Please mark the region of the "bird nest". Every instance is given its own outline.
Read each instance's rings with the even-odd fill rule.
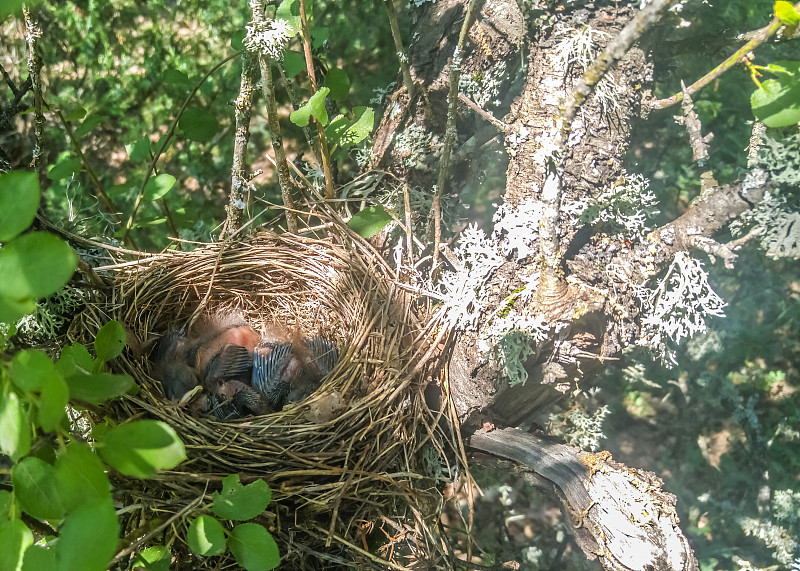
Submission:
[[[126,396],[100,412],[118,422],[147,416],[171,424],[186,446],[187,460],[174,469],[147,480],[116,478],[113,485],[137,508],[123,516],[124,533],[142,538],[141,526],[156,519],[173,523],[143,545],[166,539],[177,529],[179,538],[198,508],[208,504],[226,474],[237,473],[243,483],[262,478],[272,487],[273,501],[261,518],[278,542],[285,568],[318,568],[351,564],[363,566],[409,565],[416,561],[441,568],[441,540],[436,532],[440,499],[434,476],[446,464],[442,443],[452,437],[425,404],[424,388],[438,369],[433,332],[436,323],[422,315],[416,297],[395,281],[390,268],[364,244],[357,241],[347,250],[331,241],[261,233],[243,241],[213,244],[188,252],[170,252],[120,268],[112,278],[112,287],[86,309],[73,325],[72,337],[89,344],[100,326],[114,318],[129,331],[129,348],[110,365],[115,372],[129,374],[139,383],[139,393]],[[136,346],[183,325],[199,315],[221,309],[238,311],[253,325],[275,323],[334,341],[340,358],[314,394],[275,413],[222,422],[167,401],[147,354]],[[203,565],[179,540],[171,547],[182,568],[197,568]],[[233,559],[213,562],[221,569],[233,563]]]

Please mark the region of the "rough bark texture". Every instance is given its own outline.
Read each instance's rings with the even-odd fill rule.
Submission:
[[[457,121],[460,149],[453,156],[473,159],[453,168],[446,192],[455,192],[468,181],[481,158],[474,150],[501,130],[509,160],[504,198],[505,208],[519,212],[538,204],[556,209],[548,224],[539,225],[537,240],[551,244],[537,255],[510,255],[486,277],[482,287],[482,312],[476,326],[459,330],[452,348],[447,391],[465,435],[489,424],[533,428],[551,404],[588,385],[595,373],[624,349],[642,338],[641,307],[636,288],[668,265],[677,252],[715,244],[711,238],[729,220],[762,199],[764,179],[706,190],[684,215],[638,242],[605,236],[602,228],[579,223],[576,212],[624,177],[622,163],[636,119],[649,105],[652,68],[645,51],[634,46],[609,70],[568,126],[569,139],[563,146],[562,116],[585,67],[633,18],[639,3],[572,2],[554,9],[543,3],[524,15],[515,1],[486,1],[460,61],[462,78],[491,79],[498,88],[496,97],[475,92],[480,107],[495,114],[508,110],[501,123],[487,121],[465,104],[459,104]],[[521,463],[561,499],[582,548],[609,569],[697,569],[690,546],[678,527],[674,497],[661,491],[661,483],[655,475],[621,466],[602,455],[584,454],[514,429],[474,434],[470,447]],[[465,11],[466,0],[440,0],[417,10],[416,38],[409,51],[412,76],[419,87],[412,102],[402,86],[387,99],[384,115],[375,135],[374,162],[411,185],[433,189],[437,164],[436,141],[443,136],[449,64]],[[511,309],[534,316],[549,326],[546,336],[535,341],[524,365],[528,382],[511,385],[502,365],[480,348],[494,322]],[[396,143],[412,126],[432,135],[424,158],[410,165],[407,148]],[[590,30],[589,55],[574,46]]]

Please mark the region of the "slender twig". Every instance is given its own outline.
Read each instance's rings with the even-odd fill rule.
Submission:
[[[292,105],[293,110],[299,109],[301,105],[300,99],[297,95],[291,80],[286,74],[285,67],[283,64],[283,58],[278,64],[278,69],[290,101]],[[322,165],[322,155],[319,141],[314,139],[310,125],[305,125],[302,129],[306,142],[314,154],[318,164]],[[283,56],[283,52],[280,54]]]
[[[321,149],[323,170],[325,177],[326,193],[325,191],[326,198],[331,199],[335,198],[335,192],[330,164],[331,160],[324,127],[317,117],[314,117]],[[302,28],[302,40],[312,96],[317,92],[317,87],[311,50],[311,42],[308,24],[304,6],[304,0],[299,0],[301,24]]]
[[[404,205],[406,226],[406,230],[407,252],[409,264],[412,268],[414,266],[413,245],[413,235],[411,213],[410,196],[407,182],[403,182],[403,187]]]
[[[31,163],[37,172],[40,190],[43,194],[47,185],[47,170],[43,155],[45,147],[44,136],[44,127],[45,121],[42,108],[42,99],[41,70],[43,63],[37,49],[38,40],[41,36],[41,30],[36,22],[32,18],[28,9],[24,9],[24,16],[26,31],[26,42],[28,46],[28,71],[34,97],[34,131],[35,141]]]
[[[203,76],[183,102],[167,132],[162,138],[162,143],[160,147],[153,157],[151,161],[134,203],[131,213],[125,225],[123,232],[123,239],[127,239],[144,195],[145,188],[159,159],[166,149],[176,130],[179,120],[193,98],[204,82],[215,72],[225,64],[237,57],[242,52],[236,52],[223,60],[214,66]]]
[[[441,214],[440,203],[449,171],[450,156],[456,136],[456,120],[461,57],[469,30],[484,0],[470,0],[460,32],[458,42],[453,54],[450,69],[450,83],[448,95],[448,110],[444,141],[442,149],[436,188],[434,194],[432,203],[433,221],[433,236],[434,240],[431,273],[433,279],[436,269],[441,238]]]
[[[256,78],[256,67],[255,56],[249,52],[245,52],[242,57],[242,69],[239,95],[234,103],[235,111],[235,125],[234,148],[231,175],[231,187],[229,203],[226,207],[227,217],[221,237],[232,235],[241,227],[244,216],[245,204],[244,200],[249,184],[247,161],[247,147],[250,135],[250,126],[251,114]]]
[[[483,118],[496,128],[500,132],[504,134],[508,131],[508,127],[506,124],[483,109],[474,102],[469,97],[462,93],[458,93],[458,98],[477,114]]]
[[[784,25],[776,16],[770,24],[758,30],[750,40],[715,68],[687,88],[688,93],[692,95],[697,92],[737,64],[751,51],[764,42],[778,31]],[[683,97],[682,93],[677,93],[670,97],[652,102],[650,108],[657,109],[663,109],[671,106],[679,102]],[[795,5],[795,9],[800,9],[800,2]]]
[[[404,83],[409,97],[409,101],[413,101],[415,94],[415,89],[413,80],[411,76],[410,69],[402,40],[397,18],[393,3],[393,0],[384,0],[388,13],[391,30],[400,65]]]
[[[271,68],[271,60],[268,56],[261,54],[259,58],[262,80],[262,88],[267,104],[268,120],[272,144],[277,164],[277,173],[284,205],[287,209],[287,229],[292,233],[296,233],[298,228],[297,220],[292,192],[292,183],[287,162],[285,150],[283,145],[280,124],[278,118],[277,106]]]
[[[703,137],[702,130],[702,124],[697,114],[694,109],[694,105],[691,96],[682,81],[683,93],[683,99],[681,105],[683,117],[677,118],[684,124],[690,139],[690,143],[693,153],[693,159],[700,170],[701,190],[701,194],[719,186],[719,184],[714,177],[712,168],[704,169],[708,162],[708,144],[713,138],[713,133],[709,133]]]

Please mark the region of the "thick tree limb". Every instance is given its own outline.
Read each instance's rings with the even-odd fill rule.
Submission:
[[[558,498],[579,545],[589,559],[599,559],[605,569],[625,571],[633,570],[686,571],[699,569],[690,544],[679,527],[679,519],[675,511],[676,498],[661,489],[663,482],[652,473],[629,468],[612,460],[609,453],[588,453],[513,428],[474,433],[470,440],[470,448],[517,462],[527,471],[537,485],[549,488]]]

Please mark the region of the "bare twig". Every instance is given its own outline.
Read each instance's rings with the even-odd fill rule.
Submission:
[[[694,109],[693,101],[686,87],[682,81],[683,93],[683,100],[681,105],[683,113],[683,117],[676,118],[685,126],[690,139],[690,143],[693,153],[693,159],[701,171],[700,177],[701,183],[701,194],[719,186],[719,184],[714,177],[710,164],[708,169],[703,170],[708,161],[708,145],[713,138],[713,133],[709,133],[703,137],[702,130],[702,125],[698,116]]]
[[[413,80],[411,76],[410,69],[398,23],[396,14],[394,9],[393,0],[384,0],[388,13],[391,30],[403,77],[404,84],[408,93],[409,101],[413,101],[415,93],[415,88]]]
[[[496,128],[500,132],[505,134],[508,128],[506,124],[484,110],[463,93],[459,93],[458,98],[477,114],[483,118]]]
[[[282,142],[282,137],[280,125],[278,118],[274,86],[271,69],[271,60],[268,56],[261,54],[259,58],[262,80],[263,92],[267,103],[268,119],[272,144],[277,164],[277,173],[284,205],[287,209],[286,213],[287,219],[287,228],[289,232],[296,233],[298,228],[297,220],[292,192],[292,184],[284,148]]]
[[[431,273],[432,279],[436,270],[441,239],[441,214],[440,203],[449,172],[450,155],[456,136],[456,120],[461,58],[470,27],[480,10],[483,0],[470,0],[460,32],[458,42],[453,55],[450,67],[450,82],[448,96],[448,109],[444,143],[443,144],[437,181],[432,203],[433,221],[433,236],[434,240]]]
[[[324,127],[317,117],[314,117],[315,125],[316,123],[322,158],[322,163],[325,179],[326,190],[325,192],[326,198],[331,199],[335,198],[335,192],[330,164],[331,160],[326,137]],[[304,6],[304,0],[299,0],[302,31],[302,38],[307,69],[311,90],[312,97],[317,91],[317,87],[311,50],[311,43],[309,29]]]
[[[687,88],[689,94],[692,95],[697,92],[737,64],[752,50],[756,48],[779,30],[784,25],[776,16],[770,24],[757,31],[749,41],[720,64],[704,76]],[[670,97],[652,102],[650,106],[654,109],[663,109],[678,103],[683,97],[682,93],[678,93]],[[800,8],[800,3],[796,3],[795,9]]]
[[[227,217],[221,236],[223,237],[234,234],[241,226],[244,215],[245,205],[244,199],[249,186],[247,160],[247,146],[250,135],[250,121],[256,77],[256,68],[255,55],[245,51],[242,58],[242,69],[239,95],[234,103],[236,128],[234,140],[234,148],[231,177],[231,187],[229,203],[226,207]]]

